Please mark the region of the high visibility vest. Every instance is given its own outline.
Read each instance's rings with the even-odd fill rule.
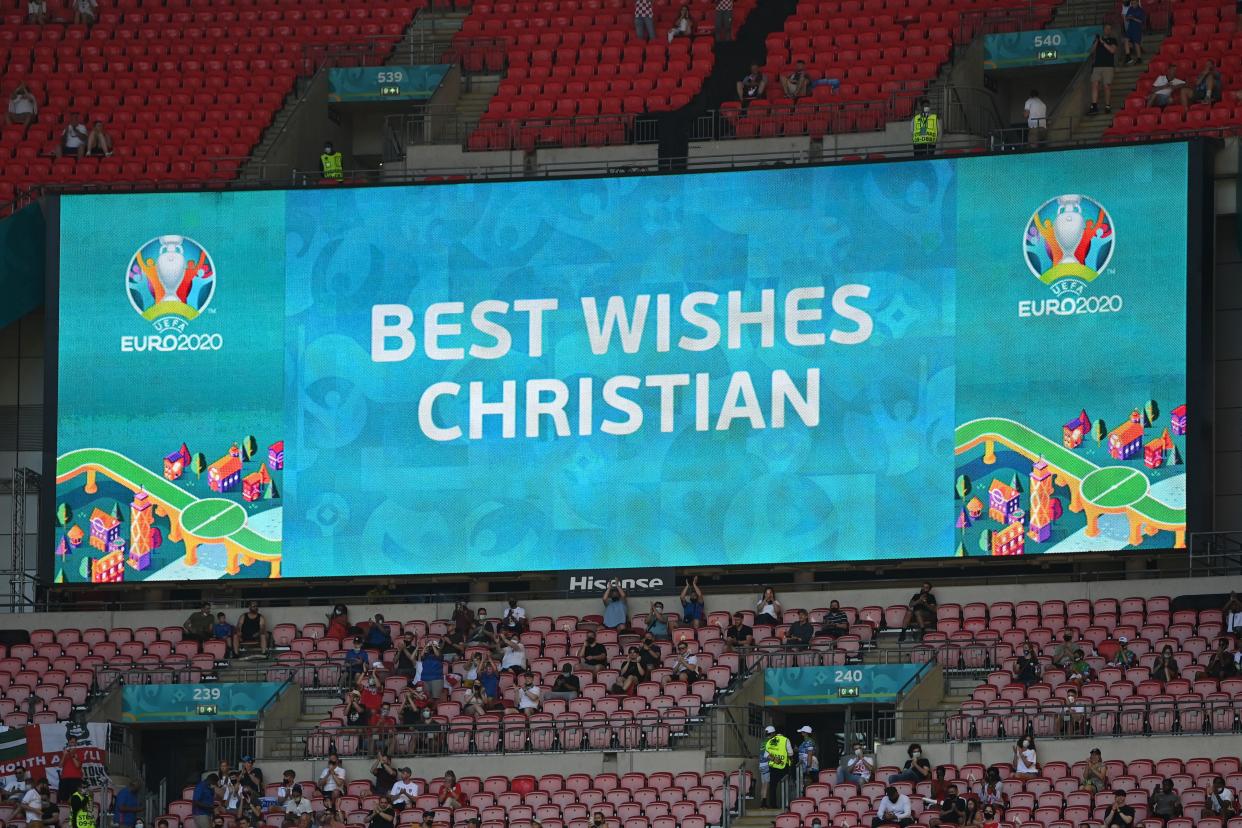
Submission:
[[[73,823],[73,828],[96,828],[95,821],[89,809],[83,808],[74,815]]]
[[[343,165],[341,152],[338,151],[331,154],[321,154],[321,163],[324,177],[327,178],[339,179],[343,178]]]
[[[914,144],[936,144],[938,137],[938,116],[934,113],[926,115],[919,113],[914,116],[912,127],[912,139]]]
[[[781,734],[775,734],[765,742],[764,749],[768,753],[770,767],[779,770],[783,769],[789,765],[789,740]]]

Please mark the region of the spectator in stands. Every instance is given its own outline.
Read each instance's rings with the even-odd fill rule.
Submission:
[[[485,705],[490,707],[498,703],[500,695],[499,693],[500,675],[494,660],[489,655],[484,658],[479,674],[478,684],[482,689],[485,699]]]
[[[328,801],[330,807],[335,810],[338,806],[339,799],[343,795],[348,783],[346,770],[341,763],[339,756],[335,753],[330,753],[327,766],[319,775],[318,784],[319,791]]]
[[[284,808],[285,804],[292,796],[292,789],[296,780],[296,773],[291,769],[287,769],[282,774],[282,778],[276,793],[275,799],[277,808]]]
[[[602,811],[595,811],[592,815],[590,826],[590,828],[602,828],[606,825],[606,821]]]
[[[1129,642],[1127,636],[1122,636],[1118,638],[1119,646],[1112,660],[1113,664],[1124,669],[1132,668],[1137,662],[1137,654],[1128,647]]]
[[[451,769],[444,773],[444,781],[438,796],[439,806],[453,809],[464,807],[468,799],[462,787],[457,781],[455,774]]]
[[[422,649],[420,661],[420,676],[432,701],[439,701],[443,689],[444,675],[444,664],[439,647],[437,642],[428,640]]]
[[[66,736],[66,745],[60,755],[60,777],[57,790],[59,802],[64,803],[69,801],[69,797],[75,792],[81,789],[83,782],[83,762],[77,736],[70,731]]]
[[[128,784],[117,792],[114,803],[114,814],[115,824],[124,828],[133,828],[139,815],[144,811],[139,793],[141,782],[136,778],[132,778]]]
[[[216,614],[214,623],[211,629],[211,637],[216,640],[221,640],[225,642],[226,648],[226,654],[230,657],[237,655],[232,648],[232,641],[234,633],[234,626],[228,622],[225,613],[222,611]]]
[[[810,79],[805,67],[805,61],[798,59],[794,71],[780,76],[780,82],[785,95],[789,98],[796,100],[807,95],[810,87]]]
[[[609,692],[615,694],[630,694],[637,685],[646,680],[649,674],[647,669],[642,662],[639,647],[630,647],[627,657],[621,668],[617,682],[612,685]]]
[[[1054,667],[1063,669],[1067,669],[1074,659],[1074,653],[1077,648],[1074,643],[1074,634],[1067,629],[1063,633],[1061,642],[1054,648],[1051,660]]]
[[[1047,125],[1047,105],[1042,100],[1037,89],[1032,89],[1024,105],[1024,112],[1026,120],[1028,144],[1033,147],[1043,144],[1047,139],[1048,134]]]
[[[370,768],[374,780],[370,783],[373,794],[390,793],[399,778],[399,772],[386,751],[380,750]]]
[[[1152,84],[1152,89],[1146,100],[1146,106],[1164,107],[1171,103],[1176,95],[1182,105],[1188,105],[1190,98],[1190,92],[1187,88],[1184,80],[1176,76],[1177,68],[1176,64],[1170,64],[1165,74],[1159,75]]]
[[[715,7],[716,11],[715,15],[714,34],[716,42],[732,42],[733,0],[716,0]]]
[[[20,802],[25,793],[30,789],[32,782],[26,769],[20,765],[14,770],[13,777],[13,782],[4,788],[4,800]]]
[[[516,598],[510,597],[501,619],[500,629],[512,635],[519,635],[527,631],[528,625],[525,609],[519,605]]]
[[[249,644],[257,644],[261,652],[265,652],[269,649],[268,642],[269,637],[266,618],[259,612],[258,602],[250,601],[246,611],[239,617],[233,637],[233,652],[240,654],[242,645]]]
[[[636,35],[639,40],[648,41],[654,41],[655,37],[653,6],[653,0],[634,0],[634,16]]]
[[[678,642],[674,657],[673,672],[673,680],[685,682],[690,685],[704,677],[699,667],[696,655],[690,652],[688,642],[684,639]]]
[[[1123,0],[1122,13],[1124,36],[1124,52],[1126,57],[1125,64],[1130,65],[1143,61],[1142,39],[1147,19],[1147,15],[1141,4],[1141,0]]]
[[[604,607],[603,618],[603,626],[620,632],[628,629],[628,623],[629,613],[626,593],[616,578],[610,581],[603,594],[602,601]]]
[[[796,748],[799,766],[806,786],[817,782],[820,768],[819,757],[816,743],[813,737],[813,729],[808,725],[803,725],[797,731],[800,736],[800,741]]]
[[[748,648],[754,645],[754,637],[752,627],[744,623],[744,615],[740,612],[735,612],[732,617],[733,623],[725,630],[725,640],[730,649]]]
[[[1093,115],[1098,113],[1099,93],[1102,85],[1104,92],[1105,113],[1111,113],[1111,88],[1114,76],[1118,41],[1113,35],[1111,24],[1103,23],[1102,32],[1094,38],[1092,49],[1093,66],[1091,76],[1091,104],[1087,114]]]
[[[403,767],[399,770],[400,775],[399,779],[395,780],[389,791],[389,796],[395,808],[402,809],[414,806],[416,798],[420,795],[420,789],[418,783],[412,779],[412,772],[410,767]]]
[[[1073,661],[1067,666],[1067,680],[1072,683],[1080,687],[1092,679],[1093,675],[1093,671],[1089,663],[1086,659],[1084,651],[1081,648],[1075,649]]]
[[[459,600],[455,604],[454,610],[451,616],[451,622],[455,630],[461,633],[463,637],[468,637],[473,633],[475,617],[473,612],[469,610],[466,602]]]
[[[759,787],[759,803],[766,803],[769,795],[771,770],[770,767],[770,759],[765,747],[761,746],[758,759],[758,766],[760,782]],[[775,728],[770,728],[770,732],[774,732]]]
[[[1204,68],[1197,78],[1193,95],[1193,101],[1211,104],[1221,101],[1222,95],[1222,76],[1213,59],[1208,59]]]
[[[444,661],[451,664],[463,657],[469,644],[455,628],[449,631],[448,635],[440,639],[441,656]]]
[[[425,684],[420,681],[409,687],[403,689],[400,702],[399,715],[402,724],[407,726],[420,724],[429,717],[432,700],[428,694]]]
[[[1032,736],[1024,735],[1018,739],[1013,748],[1013,756],[1014,778],[1023,781],[1037,777],[1040,773],[1035,743]]]
[[[346,828],[344,816],[336,808],[329,808],[320,814],[318,821],[320,828]]]
[[[60,807],[57,802],[49,787],[41,796],[42,808],[42,822],[43,828],[60,828],[61,822]],[[46,780],[43,784],[47,785]]]
[[[836,638],[848,633],[849,629],[848,617],[840,607],[839,601],[834,599],[830,602],[828,611],[824,617],[822,626],[817,634],[822,637]]]
[[[1237,654],[1229,650],[1229,638],[1222,636],[1218,641],[1218,647],[1212,654],[1205,668],[1205,676],[1219,680],[1235,676],[1238,671],[1238,661]]]
[[[20,124],[23,128],[22,134],[24,138],[37,117],[38,109],[37,101],[25,83],[20,83],[10,97],[7,109],[7,120],[9,124]]]
[[[762,72],[758,63],[751,63],[750,72],[737,82],[736,87],[739,100],[743,108],[747,107],[752,100],[763,98],[766,92],[767,82],[766,76]],[[769,623],[775,624],[779,623],[779,619]],[[756,618],[756,623],[765,623]]]
[[[776,626],[780,624],[783,613],[783,608],[781,603],[778,599],[773,588],[767,587],[755,606],[755,624],[760,625]],[[752,72],[758,69],[758,64],[752,64]]]
[[[591,671],[593,678],[597,675],[599,670],[607,668],[609,663],[609,659],[605,645],[598,643],[595,631],[589,631],[577,654],[578,659],[583,668]]]
[[[1085,718],[1086,710],[1077,693],[1074,689],[1068,689],[1059,724],[1061,735],[1082,735],[1085,731]]]
[[[27,5],[27,13],[26,22],[30,25],[43,25],[49,22],[49,17],[48,6],[46,0],[28,0]]]
[[[368,663],[368,654],[363,650],[361,638],[355,637],[352,641],[349,649],[345,651],[343,658],[345,671],[344,680],[348,686],[354,685],[359,677],[364,671]]]
[[[932,591],[932,585],[928,582],[924,582],[919,591],[912,596],[908,604],[908,608],[898,638],[899,642],[905,640],[907,630],[911,628],[917,628],[920,640],[926,631],[935,629],[938,603]]]
[[[331,611],[326,617],[328,621],[324,637],[343,641],[351,635],[352,625],[350,621],[347,607],[343,604],[335,604]]]
[[[534,683],[534,672],[525,672],[522,677],[522,683],[519,687],[515,687],[515,705],[518,711],[529,717],[531,715],[540,711],[542,703],[542,689]]]
[[[219,796],[221,808],[228,813],[235,814],[240,803],[241,793],[240,777],[238,771],[234,770],[221,777],[222,781]]]
[[[216,804],[216,789],[220,777],[215,773],[210,773],[198,782],[192,795],[191,812],[197,828],[211,828]]]
[[[639,645],[639,650],[640,660],[644,667],[649,672],[661,666],[663,659],[662,651],[659,645],[651,634],[646,634]]]
[[[669,31],[667,37],[670,44],[677,37],[688,37],[692,34],[693,28],[693,22],[690,13],[689,5],[683,2],[679,9],[678,15],[673,25]]]
[[[1113,803],[1106,812],[1104,819],[1104,828],[1131,828],[1135,823],[1135,812],[1133,808],[1125,804],[1126,796],[1125,791],[1117,789],[1114,793]]]
[[[574,675],[572,663],[567,661],[563,664],[560,672],[556,675],[551,688],[547,695],[550,698],[568,701],[578,697],[581,692],[580,680]]]
[[[397,815],[387,794],[380,796],[368,817],[367,822],[368,828],[396,828]]]
[[[787,647],[794,649],[806,649],[814,636],[814,628],[810,622],[808,612],[804,609],[798,609],[797,614],[797,621],[790,625],[784,640]]]
[[[525,648],[518,635],[511,636],[501,632],[500,641],[502,645],[502,658],[500,667],[501,671],[508,671],[517,676],[527,671],[527,657]]]
[[[849,782],[859,786],[868,783],[875,774],[875,764],[867,758],[864,743],[856,741],[853,745],[851,754],[842,758],[837,771],[836,782],[841,783]]]
[[[978,822],[979,828],[1001,828],[1001,810],[995,806],[988,804],[982,805],[981,818]]]
[[[1227,821],[1237,815],[1237,801],[1235,793],[1227,787],[1224,778],[1220,776],[1216,776],[1207,795],[1205,803],[1207,812],[1214,817]]]
[[[210,610],[210,602],[204,602],[199,610],[191,614],[183,624],[183,638],[200,642],[204,642],[212,638],[212,631],[214,619]]]
[[[343,178],[343,157],[341,152],[335,149],[331,142],[325,142],[320,158],[322,175],[324,179],[340,182]]]
[[[696,629],[703,627],[707,623],[704,596],[698,584],[698,576],[694,574],[683,587],[680,596],[682,608],[682,615],[684,623]]]
[[[263,821],[264,815],[263,809],[259,794],[242,786],[240,793],[237,815],[238,821],[247,821],[252,825],[258,825]]]
[[[935,152],[939,137],[938,116],[932,112],[929,99],[922,98],[911,121],[913,154],[916,157],[930,156]],[[904,640],[905,630],[909,625],[908,621],[903,627],[898,641]]]
[[[294,783],[290,788],[291,794],[284,804],[283,809],[286,817],[292,817],[296,820],[298,825],[309,825],[313,812],[313,807],[309,799],[304,796],[302,786]]]
[[[1041,670],[1039,660],[1032,645],[1028,643],[1023,645],[1022,652],[1017,662],[1014,673],[1015,680],[1027,688],[1040,681]]]
[[[947,796],[950,783],[946,778],[947,770],[947,766],[941,765],[934,768],[934,777],[930,783],[930,799],[937,803],[942,800]]]
[[[1081,788],[1094,794],[1103,792],[1109,785],[1109,778],[1107,766],[1103,760],[1101,752],[1098,748],[1093,748],[1089,753],[1081,781]]]
[[[903,828],[914,824],[911,806],[908,796],[899,792],[897,788],[891,785],[886,790],[886,796],[879,801],[876,815],[872,820],[872,828],[878,828],[886,823],[896,823]]]
[[[43,803],[45,798],[50,798],[50,791],[45,778],[40,778],[23,796],[20,803],[22,811],[25,817],[27,828],[43,828]]]
[[[891,776],[888,781],[890,785],[899,782],[910,782],[915,784],[926,781],[930,781],[932,776],[932,770],[929,760],[923,756],[921,745],[917,743],[913,743],[907,748],[908,758],[904,764],[902,771]]]
[[[1180,670],[1174,658],[1174,654],[1171,646],[1165,644],[1151,671],[1151,677],[1156,680],[1165,683],[1172,681],[1180,677]]]
[[[241,758],[240,779],[242,787],[260,795],[264,790],[264,778],[262,770],[255,765],[253,756],[246,755]]]
[[[420,655],[412,632],[407,631],[403,635],[402,640],[396,645],[395,673],[408,678],[412,678],[417,674]]]
[[[363,641],[365,648],[378,650],[382,652],[393,647],[393,640],[383,615],[377,613],[367,628]]]
[[[929,825],[933,828],[938,825],[961,825],[965,823],[966,817],[966,805],[965,800],[958,796],[958,787],[951,783],[946,786],[945,796],[938,802],[934,802],[938,807],[938,814],[929,820]]]
[[[109,157],[113,154],[113,142],[111,137],[104,129],[103,122],[96,120],[88,136],[87,143],[87,154],[92,156]]]
[[[671,631],[667,616],[662,601],[654,601],[645,620],[647,634],[659,640],[671,640]]]
[[[1003,784],[998,769],[990,766],[985,772],[978,796],[979,801],[985,806],[991,806],[1000,810],[1008,807],[1009,801],[1007,794],[1003,791]],[[968,781],[972,786],[975,781],[973,773]]]
[[[1223,624],[1224,633],[1235,633],[1242,632],[1242,599],[1236,591],[1230,593],[1222,608]],[[1242,91],[1241,89],[1235,96],[1239,95]]]
[[[486,715],[488,703],[487,698],[481,683],[475,683],[468,688],[467,694],[462,703],[462,709],[464,713],[477,717]]]
[[[74,23],[80,25],[92,26],[96,21],[98,14],[98,5],[97,0],[74,0],[73,5],[75,14],[74,19]]]
[[[1180,796],[1176,791],[1172,779],[1165,779],[1159,787],[1152,790],[1148,800],[1150,816],[1161,820],[1166,826],[1169,820],[1181,817],[1183,808]]]

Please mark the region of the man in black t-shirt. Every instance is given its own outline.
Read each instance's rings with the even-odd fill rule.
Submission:
[[[744,616],[739,612],[735,612],[733,616],[733,623],[725,630],[725,641],[733,649],[752,646],[754,642],[753,629],[744,623]]]
[[[657,667],[661,666],[663,658],[661,651],[653,636],[649,632],[644,638],[640,647],[640,660],[645,668],[648,672]]]
[[[939,803],[939,810],[938,817],[932,819],[930,823],[933,828],[937,825],[961,825],[965,823],[966,806],[964,800],[958,796],[958,788],[954,785],[949,785],[946,791],[944,799]]]
[[[1106,814],[1104,820],[1104,828],[1132,828],[1135,824],[1135,810],[1125,804],[1126,796],[1124,791],[1119,790],[1114,792],[1114,802]]]
[[[1098,113],[1099,91],[1102,84],[1104,88],[1105,113],[1111,113],[1111,88],[1114,75],[1115,57],[1119,41],[1113,36],[1111,24],[1104,23],[1101,34],[1096,36],[1092,46],[1093,66],[1091,77],[1091,89],[1092,99],[1088,114],[1093,115]]]
[[[590,670],[594,676],[602,669],[608,667],[609,659],[605,645],[598,643],[594,632],[589,632],[579,652],[579,658],[584,668]]]
[[[578,697],[581,691],[580,681],[573,673],[573,665],[569,662],[564,662],[561,672],[556,675],[550,691],[544,695],[551,699],[560,699],[568,701]]]

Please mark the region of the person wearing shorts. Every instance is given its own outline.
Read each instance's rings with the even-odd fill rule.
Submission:
[[[1104,88],[1104,111],[1111,114],[1111,87],[1113,82],[1118,42],[1113,35],[1111,24],[1105,23],[1100,34],[1096,36],[1093,45],[1093,66],[1091,74],[1091,104],[1087,114],[1093,115],[1098,113],[1100,87]]]

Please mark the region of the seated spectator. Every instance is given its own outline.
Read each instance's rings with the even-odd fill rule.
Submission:
[[[662,601],[654,601],[645,622],[647,634],[659,640],[671,640],[671,630]]]
[[[400,698],[399,717],[402,724],[408,726],[422,724],[431,714],[432,700],[423,682],[416,682],[414,685],[404,688]]]
[[[26,85],[22,83],[15,89],[10,98],[7,110],[7,121],[11,124],[19,124],[23,126],[23,136],[29,131],[29,127],[37,119],[38,107],[37,101]]]
[[[947,768],[943,765],[934,767],[934,777],[930,784],[930,799],[937,803],[942,800],[947,796],[950,783],[946,777],[947,773]]]
[[[604,608],[603,617],[603,626],[619,632],[628,629],[628,622],[629,614],[626,594],[618,580],[614,578],[609,583],[605,589],[602,598]]]
[[[786,96],[795,100],[808,94],[810,80],[805,67],[805,61],[799,60],[796,64],[796,71],[780,76],[780,83]]]
[[[1152,89],[1146,100],[1146,106],[1156,106],[1162,108],[1173,102],[1175,95],[1182,105],[1188,105],[1190,101],[1190,91],[1186,86],[1185,81],[1176,75],[1177,68],[1175,64],[1170,64],[1165,74],[1159,75],[1152,84]]]
[[[1069,689],[1067,693],[1059,722],[1060,734],[1065,735],[1081,735],[1085,733],[1085,706],[1074,689]]]
[[[1023,781],[1037,777],[1040,773],[1034,739],[1030,736],[1023,736],[1018,740],[1013,749],[1013,756],[1014,778]]]
[[[462,711],[472,716],[478,717],[486,715],[489,704],[481,683],[477,683],[469,687],[467,695],[462,704]]]
[[[484,658],[478,677],[478,685],[482,690],[485,699],[485,703],[489,708],[499,702],[499,694],[500,674],[494,661],[490,655]]]
[[[755,604],[755,625],[761,625],[776,626],[780,624],[783,614],[783,606],[777,598],[773,588],[767,587],[760,598]]]
[[[571,662],[565,662],[562,666],[561,672],[555,677],[551,689],[547,694],[549,698],[558,699],[568,701],[578,697],[581,691],[580,680],[573,674],[573,666]]]
[[[734,612],[732,619],[733,623],[725,630],[725,640],[730,649],[735,650],[739,648],[748,648],[754,645],[754,636],[752,627],[744,623],[744,615],[740,612]]]
[[[677,37],[690,37],[693,31],[693,23],[688,4],[682,3],[679,9],[678,15],[672,27],[669,31],[667,36],[669,44]]]
[[[1108,768],[1102,758],[1101,750],[1094,748],[1089,753],[1081,782],[1081,789],[1096,794],[1108,790],[1109,782]]]
[[[593,677],[597,675],[598,670],[608,668],[609,660],[606,646],[597,642],[595,632],[589,631],[578,652],[578,659],[583,668],[591,671]]]
[[[744,108],[753,100],[763,98],[766,92],[767,84],[766,76],[760,70],[759,63],[752,63],[749,73],[737,82],[736,86],[738,98]],[[770,623],[780,623],[779,620]],[[765,623],[757,620],[757,623]]]
[[[1223,624],[1224,632],[1230,634],[1242,632],[1242,599],[1236,591],[1230,593],[1222,608]],[[1242,99],[1242,89],[1234,93],[1235,98]]]
[[[403,634],[401,641],[397,643],[396,648],[395,673],[408,678],[413,679],[417,673],[420,659],[419,649],[416,645],[413,633],[408,631]]]
[[[1114,665],[1126,669],[1133,667],[1137,662],[1137,654],[1128,647],[1128,637],[1122,636],[1118,638],[1119,647],[1111,661]]]
[[[235,656],[236,652],[232,647],[232,641],[235,629],[232,624],[228,623],[225,613],[221,611],[216,614],[215,621],[212,626],[212,633],[211,637],[216,640],[221,640],[225,642],[227,655]]]
[[[283,808],[285,804],[292,796],[292,789],[296,781],[296,775],[293,770],[287,769],[282,774],[282,778],[276,793],[275,799],[276,807]]]
[[[797,614],[797,621],[790,626],[784,639],[786,646],[795,649],[806,649],[814,636],[814,629],[809,620],[809,613],[804,609],[798,609]]]
[[[1169,820],[1181,817],[1183,808],[1180,796],[1175,790],[1171,779],[1165,779],[1159,787],[1152,790],[1148,802],[1150,815],[1154,818],[1160,819],[1166,826]]]
[[[1022,653],[1017,662],[1014,675],[1015,681],[1028,688],[1032,685],[1040,681],[1041,671],[1040,663],[1033,647],[1029,644],[1025,644],[1022,649]]]
[[[689,647],[687,641],[683,640],[677,644],[673,668],[673,681],[684,681],[688,684],[692,684],[704,677],[698,666],[696,655],[689,652]]]
[[[269,636],[266,618],[260,612],[257,602],[251,601],[248,606],[246,611],[240,616],[235,628],[233,636],[233,649],[235,653],[240,654],[243,645],[257,645],[262,653],[269,649]]]
[[[241,790],[240,800],[237,811],[237,822],[238,828],[246,824],[257,825],[263,821],[264,813],[260,797],[257,793],[243,786]]]
[[[1219,102],[1222,98],[1222,76],[1213,59],[1208,59],[1204,68],[1196,80],[1193,96],[1194,101],[1209,104]]]
[[[1003,785],[998,768],[990,767],[985,772],[978,796],[979,801],[986,807],[990,806],[999,811],[1008,807],[1009,803],[1009,798],[1003,790]],[[969,782],[973,784],[973,774]]]
[[[936,626],[937,601],[932,592],[932,585],[928,582],[924,582],[919,591],[912,596],[900,631],[898,641],[905,641],[907,629],[916,628],[919,634],[920,641],[925,631],[934,630]]]
[[[510,597],[507,606],[502,614],[500,629],[511,635],[519,635],[527,631],[527,621],[525,609],[519,606],[517,599]]]
[[[921,745],[916,742],[908,746],[907,752],[909,757],[904,764],[902,771],[889,777],[888,781],[890,785],[899,782],[910,782],[915,784],[926,781],[930,781],[932,776],[932,770],[929,760],[923,756]]]
[[[246,755],[241,758],[240,780],[243,787],[259,795],[264,792],[264,777],[262,769],[256,766],[253,756]]]
[[[1171,646],[1165,645],[1151,671],[1151,678],[1166,684],[1180,677],[1180,670],[1174,658],[1174,654]]]
[[[346,820],[345,815],[335,808],[329,808],[320,813],[318,820],[319,828],[346,828]],[[224,828],[223,823],[217,828]]]
[[[1094,673],[1082,649],[1076,649],[1074,653],[1074,658],[1067,669],[1067,677],[1068,681],[1080,687],[1084,684],[1092,680]]]
[[[399,809],[404,809],[408,807],[413,807],[416,799],[420,794],[420,788],[417,782],[412,779],[412,772],[410,767],[402,767],[399,771],[400,777],[392,784],[389,794],[392,804]]]
[[[1224,778],[1217,775],[1213,780],[1212,786],[1207,795],[1205,804],[1207,812],[1214,817],[1227,821],[1238,814],[1236,794],[1227,787]]]
[[[97,0],[74,0],[73,5],[75,14],[74,19],[74,24],[90,26],[94,24],[97,18],[98,12],[98,5]]]
[[[113,153],[113,142],[110,135],[103,129],[103,122],[96,120],[88,136],[87,145],[87,155],[110,157]]]
[[[313,813],[313,807],[309,799],[304,796],[302,786],[298,784],[292,784],[289,789],[291,793],[283,805],[283,810],[286,817],[293,817],[299,826],[307,825]]]
[[[451,617],[452,624],[455,630],[461,633],[463,637],[468,638],[473,633],[475,624],[475,616],[473,612],[469,610],[466,602],[460,600],[456,602],[454,610]]]
[[[661,666],[663,659],[662,651],[659,645],[651,634],[646,634],[639,645],[639,650],[640,660],[646,670],[649,672]]]
[[[524,715],[529,716],[540,711],[542,703],[542,689],[534,683],[534,672],[525,672],[522,677],[522,685],[515,687],[514,698],[515,707]]]
[[[943,799],[931,802],[938,807],[938,814],[929,820],[929,825],[933,828],[938,825],[964,825],[966,816],[966,807],[965,800],[958,796],[958,787],[950,782],[947,786]]]
[[[638,684],[647,679],[649,672],[642,662],[639,647],[630,647],[627,657],[621,668],[617,682],[613,684],[609,691],[610,693],[623,695],[632,693]]]
[[[875,771],[874,762],[868,759],[866,755],[864,743],[855,741],[850,755],[843,756],[839,765],[836,778],[837,783],[849,782],[861,787],[873,778]]]
[[[879,801],[876,815],[872,820],[872,828],[876,828],[887,823],[895,823],[903,828],[914,824],[911,806],[908,796],[899,792],[896,787],[890,785],[886,790],[886,796]]]
[[[320,774],[318,782],[318,789],[328,803],[328,807],[336,810],[340,798],[344,793],[348,783],[347,774],[336,753],[330,753],[328,760],[328,765]]]
[[[325,637],[343,641],[350,636],[353,626],[350,621],[347,607],[343,604],[336,604],[328,615]]]
[[[1135,812],[1133,808],[1125,804],[1126,795],[1124,790],[1115,790],[1113,802],[1105,814],[1104,823],[1104,828],[1132,828],[1135,824]]]
[[[606,822],[604,815],[602,811],[595,811],[592,816],[589,828],[605,828]]]
[[[4,800],[20,802],[24,795],[30,788],[32,783],[27,771],[24,767],[19,765],[14,770],[12,783],[8,783],[4,789]]]
[[[360,692],[363,704],[369,712],[369,721],[376,724],[382,716],[382,707],[384,695],[384,688],[382,679],[379,672],[382,668],[382,662],[376,661],[366,668],[357,681],[356,689]]]
[[[825,616],[821,627],[817,634],[818,636],[836,638],[848,634],[849,630],[848,616],[841,610],[839,601],[835,599],[830,602],[828,611]]]
[[[183,624],[183,638],[196,641],[201,643],[211,639],[213,634],[214,618],[210,610],[210,603],[205,601],[199,610],[191,614]]]
[[[495,622],[488,618],[488,610],[484,607],[480,607],[475,615],[475,621],[468,643],[481,645],[497,650],[500,646],[498,635],[498,628]]]
[[[439,647],[436,642],[428,641],[423,648],[420,660],[420,678],[433,702],[439,701],[443,689],[444,677],[444,664]]]
[[[376,614],[367,628],[363,640],[364,646],[369,649],[385,651],[393,647],[393,641],[388,627],[382,614]]]
[[[1229,650],[1229,638],[1221,637],[1218,641],[1218,648],[1213,652],[1209,661],[1205,668],[1205,673],[1208,677],[1220,680],[1233,677],[1237,674],[1237,659],[1235,654]]]
[[[28,0],[27,5],[27,12],[26,23],[32,25],[43,25],[49,22],[48,6],[46,0]]]
[[[351,642],[351,646],[344,654],[345,680],[346,684],[351,686],[355,684],[358,678],[363,672],[369,662],[368,654],[362,648],[362,639],[355,637]]]
[[[981,817],[976,824],[981,828],[1001,828],[1002,825],[1001,820],[1002,813],[996,806],[990,805],[983,805],[981,812]]]
[[[464,807],[469,799],[458,782],[454,772],[450,770],[445,772],[443,785],[438,795],[439,806],[454,809]]]
[[[379,797],[367,819],[367,828],[396,828],[397,815],[387,794]]]
[[[527,657],[525,647],[518,636],[511,636],[503,632],[499,635],[502,648],[502,657],[500,667],[501,671],[508,671],[517,676],[527,671]]]
[[[388,793],[392,791],[393,787],[399,779],[399,773],[387,752],[380,750],[370,769],[373,779],[371,785],[372,793],[378,794],[380,792]]]
[[[1077,648],[1074,643],[1074,634],[1066,629],[1063,633],[1061,642],[1054,648],[1051,661],[1054,667],[1065,669],[1074,661],[1074,653]]]
[[[698,584],[698,575],[693,575],[684,586],[680,595],[682,610],[683,622],[697,629],[702,627],[707,623],[704,596]]]

